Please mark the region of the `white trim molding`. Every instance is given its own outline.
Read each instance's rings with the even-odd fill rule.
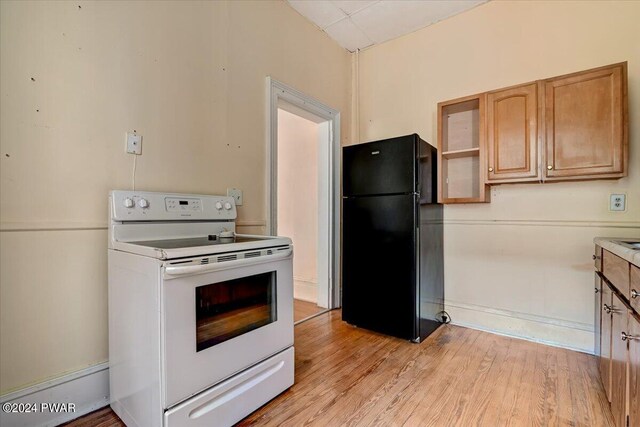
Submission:
[[[592,354],[594,350],[594,328],[592,324],[588,324],[502,309],[491,308],[478,305],[449,300],[445,298],[445,309],[450,315],[452,324],[544,344]]]
[[[0,396],[0,403],[4,407],[0,412],[0,426],[5,427],[28,427],[55,426],[77,418],[109,404],[109,384],[108,361],[69,374]],[[11,406],[13,404],[23,407],[28,404],[32,411],[27,413],[5,412],[4,404]],[[50,410],[41,404],[67,404],[66,411],[60,411]]]
[[[0,232],[21,232],[44,231],[74,231],[97,230],[107,230],[107,225],[106,221],[80,222],[67,221],[53,222],[14,222],[2,221],[0,224]]]
[[[556,227],[577,227],[600,228],[625,228],[640,229],[640,222],[636,221],[599,221],[595,220],[591,221],[587,220],[578,221],[574,220],[520,220],[502,219],[486,220],[464,219],[444,219],[443,223],[446,225],[473,225],[514,226],[533,226]]]
[[[236,220],[236,227],[266,227],[268,223],[264,220]]]
[[[316,304],[318,303],[318,284],[317,279],[307,278],[303,278],[294,276],[294,298],[297,299]]]

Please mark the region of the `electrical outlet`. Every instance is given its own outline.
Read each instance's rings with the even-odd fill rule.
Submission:
[[[126,149],[127,153],[138,155],[141,155],[142,147],[142,135],[134,133],[127,133],[126,144]]]
[[[227,196],[233,197],[235,201],[235,206],[239,206],[243,204],[243,195],[242,190],[234,188],[228,188],[227,191]]]
[[[610,197],[610,208],[609,206],[610,211],[625,211],[626,209],[626,195],[624,194],[611,194]]]

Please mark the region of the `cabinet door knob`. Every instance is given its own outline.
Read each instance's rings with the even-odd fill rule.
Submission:
[[[607,314],[611,314],[612,309],[609,305],[605,304],[603,304],[603,309]]]
[[[493,172],[493,167],[489,167],[488,170],[489,172]]]
[[[548,165],[547,168],[548,170],[552,170],[553,168],[553,166],[552,165]]]
[[[623,341],[640,340],[640,336],[636,336],[628,334],[624,332],[621,332],[621,340]]]
[[[636,289],[632,289],[631,292],[631,298],[635,299],[636,298],[640,296],[640,294]]]

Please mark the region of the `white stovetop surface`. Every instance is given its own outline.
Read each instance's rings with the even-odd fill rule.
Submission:
[[[112,249],[135,254],[146,256],[163,260],[227,253],[274,247],[292,245],[292,240],[286,237],[236,234],[236,237],[248,240],[246,241],[214,245],[163,248],[152,245],[146,245],[135,242],[121,241],[113,241],[112,245]]]

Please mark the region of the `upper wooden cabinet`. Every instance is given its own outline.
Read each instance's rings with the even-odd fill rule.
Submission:
[[[449,101],[438,104],[438,168],[439,172],[438,201],[442,203],[477,203],[488,202],[490,194],[481,171],[484,164],[485,142],[485,112],[486,98],[484,94]]]
[[[618,178],[627,176],[628,160],[627,62],[488,92],[438,104],[438,128],[440,168],[440,203],[489,202],[488,184]]]
[[[538,84],[533,83],[487,93],[487,178],[487,182],[492,183],[519,181],[539,181],[538,154],[538,119],[539,115]]]
[[[623,63],[550,79],[544,82],[545,91],[544,98],[546,166],[545,171],[547,180],[565,179],[608,178],[625,176],[627,169],[627,70],[626,63]]]

